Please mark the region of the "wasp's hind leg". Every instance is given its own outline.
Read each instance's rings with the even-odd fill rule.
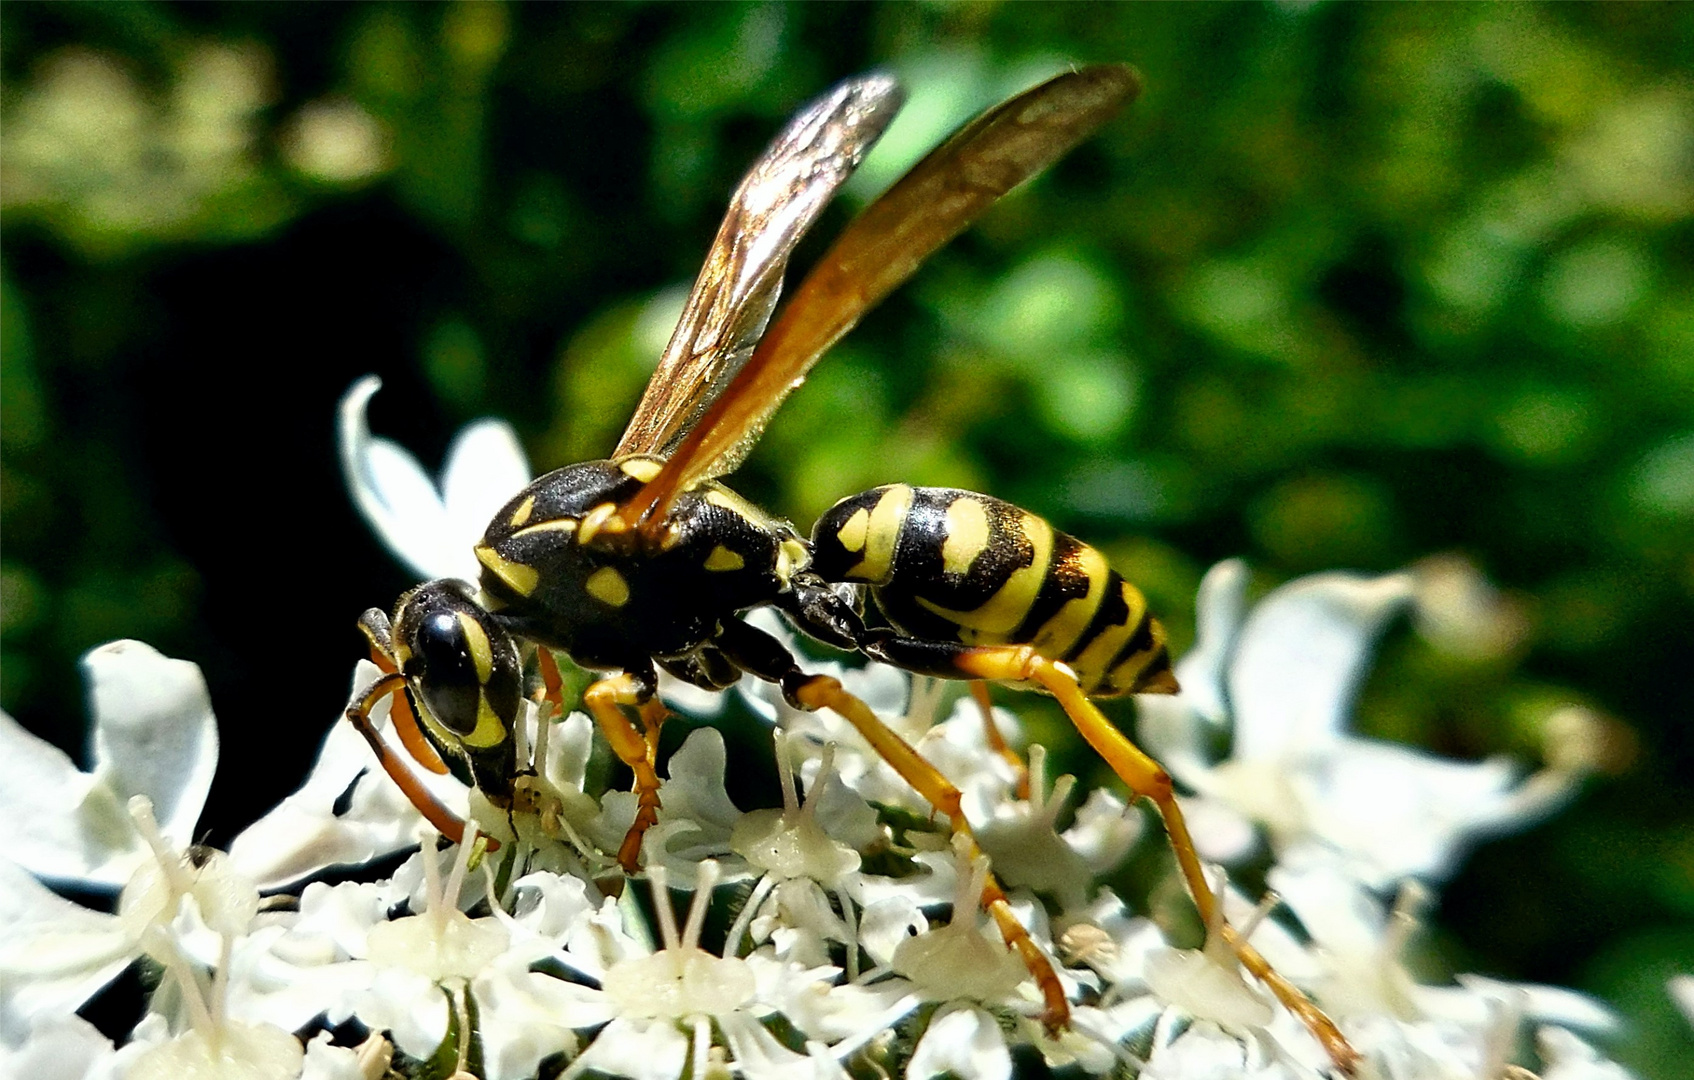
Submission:
[[[845,690],[837,679],[802,672],[789,652],[775,638],[738,620],[727,620],[714,643],[744,670],[780,686],[793,706],[810,711],[829,708],[848,720],[877,753],[936,810],[947,816],[954,835],[963,838],[968,859],[984,856],[962,811],[962,793],[900,736],[885,725],[863,701]],[[994,920],[1007,946],[1016,951],[1035,980],[1044,1001],[1042,1021],[1050,1032],[1062,1030],[1069,1022],[1069,1005],[1052,963],[1018,920],[996,878],[989,873],[980,901]]]
[[[617,756],[634,774],[634,786],[638,796],[637,814],[619,849],[617,860],[628,874],[638,871],[641,844],[645,831],[656,822],[660,804],[659,792],[660,782],[656,772],[657,733],[667,713],[656,693],[656,675],[650,663],[643,670],[627,671],[598,680],[584,691],[583,701]],[[621,709],[625,706],[636,708],[648,735],[637,729]]]
[[[1151,799],[1160,815],[1186,883],[1204,924],[1218,927],[1245,969],[1271,989],[1280,1002],[1308,1027],[1343,1071],[1351,1071],[1359,1057],[1329,1017],[1268,963],[1261,954],[1222,919],[1218,899],[1208,883],[1167,772],[1119,731],[1083,691],[1071,669],[1039,654],[1031,645],[973,646],[892,636],[866,645],[863,651],[877,659],[922,672],[975,680],[1037,684],[1056,698],[1077,730],[1136,796]]]

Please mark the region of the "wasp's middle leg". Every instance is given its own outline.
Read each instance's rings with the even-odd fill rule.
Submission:
[[[627,873],[638,871],[641,842],[646,830],[656,822],[660,804],[659,792],[660,782],[656,772],[656,739],[650,741],[622,711],[622,705],[637,708],[645,727],[655,735],[664,715],[664,707],[656,696],[656,676],[650,663],[644,670],[622,672],[596,681],[584,692],[583,701],[620,760],[632,770],[638,795],[637,815],[619,849],[618,861]]]
[[[946,816],[955,835],[965,839],[967,857],[973,860],[983,855],[962,809],[962,792],[909,744],[881,721],[863,701],[845,690],[837,679],[804,673],[780,641],[736,619],[726,622],[715,642],[738,666],[759,677],[779,685],[793,706],[811,711],[827,708],[846,718],[888,764],[938,811]],[[994,920],[1006,945],[1017,952],[1041,991],[1044,1004],[1042,1019],[1049,1031],[1057,1032],[1069,1023],[1069,1003],[1051,962],[1015,915],[1002,888],[990,872],[980,901]]]

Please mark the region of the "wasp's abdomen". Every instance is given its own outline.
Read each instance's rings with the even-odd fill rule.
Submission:
[[[880,610],[898,630],[913,637],[975,645],[1030,644],[1050,659],[1063,661],[1075,671],[1085,692],[1097,696],[1174,689],[1163,627],[1149,614],[1143,594],[1109,566],[1101,553],[1025,510],[991,496],[955,489],[890,485],[844,499],[818,520],[812,533],[813,569],[826,579],[865,583]]]

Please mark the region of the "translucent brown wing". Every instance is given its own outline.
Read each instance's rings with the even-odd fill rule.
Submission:
[[[1141,80],[1131,67],[1107,64],[1060,75],[983,113],[930,153],[853,221],[815,266],[733,380],[687,432],[659,473],[619,513],[625,527],[638,525],[648,537],[661,537],[670,505],[677,495],[702,479],[723,475],[739,464],[783,400],[823,354],[873,306],[911,275],[927,257],[965,228],[1006,192],[1052,163],[1101,126],[1139,92]]]
[[[904,103],[904,94],[890,75],[875,73],[844,82],[797,113],[751,168],[738,187],[668,345],[614,454],[670,452],[751,355],[776,305],[788,259],[794,247]]]

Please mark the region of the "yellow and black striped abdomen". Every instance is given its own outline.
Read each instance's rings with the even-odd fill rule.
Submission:
[[[1043,519],[997,498],[961,490],[890,485],[843,500],[820,518],[813,530],[813,569],[826,579],[867,584],[880,610],[898,630],[914,638],[976,646],[1032,644],[1047,658],[1063,661],[1075,671],[1085,692],[1093,696],[1174,691],[1163,627],[1149,614],[1143,594],[1114,571],[1097,550],[1054,528]]]

